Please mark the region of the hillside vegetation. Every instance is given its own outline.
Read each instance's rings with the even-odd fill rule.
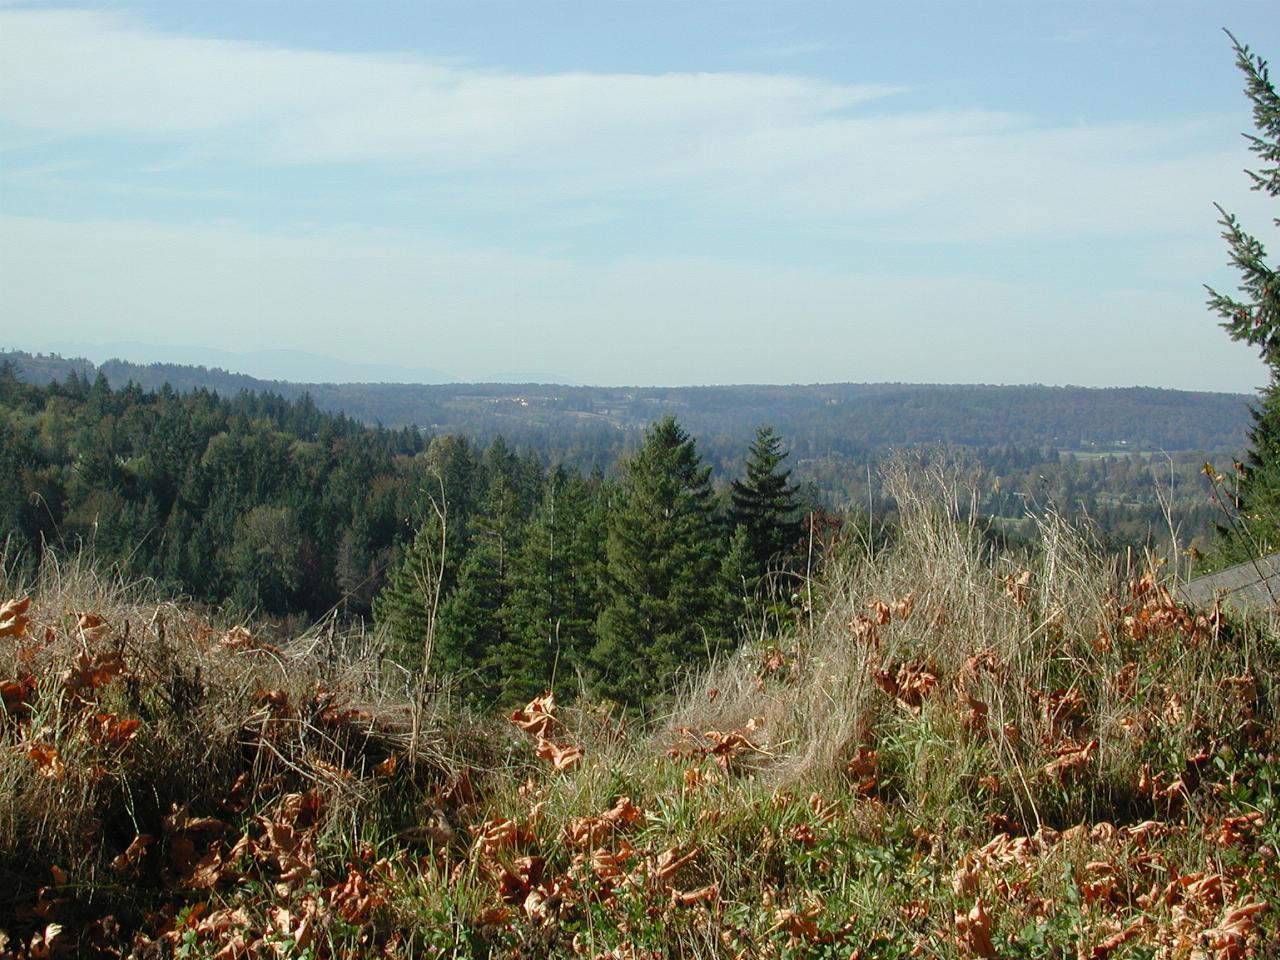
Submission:
[[[23,382],[8,365],[0,375],[0,500],[0,531],[11,555],[34,563],[45,548],[93,550],[100,559],[204,602],[234,604],[239,610],[274,617],[319,618],[331,610],[363,617],[431,514],[428,497],[443,479],[451,528],[451,559],[459,569],[475,540],[501,538],[503,554],[521,552],[553,499],[574,499],[587,521],[614,497],[628,457],[646,441],[643,432],[615,431],[601,449],[567,434],[521,448],[496,435],[481,445],[475,437],[376,428],[320,410],[312,400],[248,393],[222,397],[202,389],[184,392],[165,386],[153,392],[75,376],[38,386]],[[1015,538],[1035,537],[1032,517],[1048,508],[1093,519],[1111,549],[1140,548],[1177,530],[1179,546],[1207,547],[1215,524],[1225,520],[1200,469],[1210,459],[1230,473],[1231,449],[1146,455],[1133,451],[1076,457],[1047,447],[1005,445],[967,449],[978,512],[1002,519],[1001,532]],[[813,455],[810,428],[793,423],[791,431],[777,430],[804,507],[890,516],[897,506],[876,478],[888,450]],[[751,437],[769,410],[738,411],[731,433],[691,430],[723,510],[729,484],[749,469]],[[837,448],[842,431],[865,428],[856,409],[848,404],[831,425]],[[1022,409],[1013,397],[1003,407],[982,413],[978,427],[1000,434],[1000,414]],[[1141,419],[1164,429],[1193,409],[1175,403],[1168,417],[1147,410]],[[1085,391],[1102,421],[1108,416],[1099,391]],[[805,418],[780,401],[779,417]],[[723,410],[735,409],[731,393],[717,401]],[[598,556],[603,540],[581,552]]]
[[[742,646],[684,681],[667,708],[640,721],[585,699],[539,697],[507,718],[466,712],[444,688],[380,659],[378,637],[320,627],[273,646],[250,626],[218,622],[82,567],[47,560],[34,583],[8,576],[0,625],[0,953],[6,956],[349,957],[1216,957],[1271,957],[1280,938],[1279,650],[1274,622],[1241,623],[1179,606],[1152,568],[1117,569],[1080,533],[1047,515],[1034,555],[992,553],[971,518],[968,491],[942,470],[889,477],[901,521],[892,543],[875,548],[850,531],[832,531],[825,569],[806,585],[794,613],[749,632]]]
[[[115,359],[96,366],[87,360],[0,351],[0,363],[9,363],[20,380],[39,386],[76,377],[92,381],[99,373],[117,390],[133,384],[145,390],[213,391],[230,398],[242,392],[269,393],[291,401],[309,397],[318,409],[393,428],[413,426],[439,433],[461,434],[483,444],[500,435],[515,445],[535,447],[576,465],[613,460],[632,437],[663,416],[675,415],[719,457],[723,448],[739,445],[762,423],[770,423],[790,439],[799,459],[835,456],[858,459],[891,446],[938,442],[977,448],[1008,446],[1061,450],[1236,451],[1244,446],[1250,423],[1249,396],[1140,387],[1107,389],[1021,385],[867,383],[658,387],[606,387],[540,384],[297,383],[260,379],[215,368],[166,363],[141,364]]]

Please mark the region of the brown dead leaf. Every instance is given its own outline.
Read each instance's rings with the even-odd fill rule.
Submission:
[[[283,652],[279,647],[260,641],[252,635],[248,628],[242,625],[238,625],[228,629],[218,642],[218,649],[235,652],[256,651],[279,655]]]
[[[172,835],[208,833],[220,834],[228,830],[228,823],[213,817],[191,817],[188,806],[173,804],[170,815],[165,818],[164,825],[167,834]]]
[[[36,686],[35,677],[28,676],[19,680],[9,681],[0,681],[0,703],[7,718],[21,720],[30,712]]]
[[[1257,699],[1258,691],[1257,680],[1251,673],[1242,675],[1225,677],[1219,681],[1219,689],[1224,695],[1232,698],[1252,712],[1252,708]]]
[[[224,876],[224,866],[222,856],[222,846],[221,841],[214,841],[199,860],[194,863],[190,872],[183,882],[184,887],[195,890],[212,890]]]
[[[656,860],[653,875],[662,882],[667,882],[684,866],[692,861],[699,854],[699,849],[695,847],[683,856],[679,855],[678,848],[673,846],[659,854]]]
[[[100,615],[92,612],[81,612],[78,617],[78,628],[83,639],[87,642],[93,643],[101,639],[106,632],[107,628],[105,621]]]
[[[114,713],[98,714],[89,722],[90,734],[96,742],[106,745],[117,746],[136,738],[142,722],[138,719],[130,719],[122,720]]]
[[[1237,960],[1246,956],[1245,950],[1249,939],[1255,931],[1257,915],[1269,909],[1268,903],[1258,901],[1241,904],[1232,908],[1223,916],[1218,925],[1202,934],[1211,948],[1217,950],[1219,960]]]
[[[77,695],[86,690],[95,690],[108,684],[125,670],[122,654],[118,652],[100,653],[91,657],[88,653],[82,652],[73,660],[71,666],[60,676],[60,683],[69,694]]]
[[[914,593],[909,593],[904,596],[892,602],[890,608],[892,616],[902,621],[908,620],[912,614],[914,603]]]
[[[485,822],[477,829],[473,846],[473,852],[477,859],[492,859],[498,852],[514,848],[523,838],[514,819],[501,819]]]
[[[786,666],[787,660],[780,646],[774,646],[766,650],[762,657],[760,668],[760,674],[766,677],[771,675]]]
[[[1087,954],[1082,954],[1083,960],[1106,960],[1114,950],[1137,937],[1141,933],[1150,925],[1150,920],[1145,917],[1140,917],[1123,929],[1100,942]]]
[[[504,905],[482,909],[476,916],[476,922],[481,925],[495,926],[505,924],[510,921],[512,914],[510,907]]]
[[[736,730],[725,733],[713,730],[704,732],[705,739],[711,742],[712,746],[706,749],[706,754],[715,757],[717,762],[722,768],[727,769],[731,761],[748,751],[760,752],[759,748],[749,740],[745,733]]]
[[[956,691],[960,703],[966,708],[961,720],[962,728],[971,733],[981,733],[986,731],[988,727],[987,721],[989,710],[987,703],[969,694],[965,688],[961,687]]]
[[[862,614],[857,614],[848,622],[848,627],[856,640],[867,642],[875,649],[879,648],[879,636],[876,630],[876,624],[873,619]]]
[[[719,887],[718,883],[713,883],[701,888],[683,893],[672,888],[671,895],[671,904],[678,906],[689,906],[699,903],[713,901],[718,897]]]
[[[770,933],[783,932],[787,933],[793,946],[803,943],[818,944],[831,938],[821,935],[817,922],[825,905],[815,894],[815,902],[803,911],[787,908],[776,909],[774,915],[774,922],[769,929]]]
[[[867,747],[863,747],[845,764],[845,772],[857,782],[856,790],[859,796],[868,796],[874,793],[878,786],[878,755],[875,750]]]
[[[987,960],[994,960],[997,956],[992,940],[992,921],[981,898],[977,898],[974,906],[968,914],[956,913],[954,919],[958,944],[965,953]]]
[[[0,637],[9,637],[20,638],[26,635],[30,621],[28,613],[31,602],[30,596],[19,599],[13,599],[5,601],[0,605]]]
[[[883,626],[888,624],[891,619],[891,610],[889,605],[882,600],[876,599],[866,605],[871,612],[871,618],[877,626]]]
[[[1050,737],[1056,738],[1075,728],[1087,712],[1087,702],[1079,689],[1074,686],[1068,689],[1057,689],[1047,692],[1039,692],[1032,695],[1039,701],[1041,716]]]
[[[939,677],[933,664],[917,658],[901,665],[896,670],[886,669],[876,670],[873,676],[876,683],[883,691],[912,713],[919,714],[924,701],[939,683]]]
[[[126,850],[114,858],[111,863],[112,868],[118,872],[124,872],[138,863],[145,854],[148,846],[152,843],[154,838],[149,834],[139,834],[130,843]]]
[[[1050,755],[1056,758],[1045,765],[1042,771],[1044,776],[1059,783],[1086,770],[1092,761],[1098,746],[1098,741],[1095,739],[1082,746],[1070,741],[1052,751]]]
[[[621,885],[629,879],[625,865],[639,854],[630,843],[623,839],[615,849],[597,849],[592,852],[590,858],[590,868],[597,878],[603,882],[613,886]]]
[[[65,774],[65,765],[57,748],[49,744],[43,743],[35,743],[28,747],[25,754],[34,763],[37,774],[52,780],[60,779]]]
[[[1256,810],[1243,815],[1223,818],[1220,828],[1215,837],[1217,843],[1222,846],[1230,846],[1242,843],[1247,840],[1251,831],[1264,822],[1264,815],[1262,811]]]
[[[1029,586],[1032,574],[1030,570],[1023,570],[1018,575],[1008,574],[1000,577],[999,581],[1003,584],[1005,595],[1012,600],[1018,606],[1024,608],[1029,604]]]
[[[367,921],[384,900],[371,886],[367,877],[354,866],[349,866],[347,878],[343,882],[333,885],[325,891],[325,896],[331,907],[346,921],[353,924],[360,924]]]
[[[555,722],[554,714],[556,706],[553,693],[549,691],[541,697],[535,698],[523,708],[514,711],[509,718],[511,722],[525,732],[541,740],[546,737]]]
[[[549,760],[556,770],[570,770],[584,759],[583,751],[575,745],[569,744],[558,744],[540,737],[537,744],[536,753],[539,758]]]

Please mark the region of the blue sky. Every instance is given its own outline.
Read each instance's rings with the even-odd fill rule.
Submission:
[[[105,354],[126,340],[138,359],[299,349],[357,364],[438,370],[455,379],[536,376],[599,384],[873,381],[1133,384],[1247,392],[1265,383],[1266,371],[1249,347],[1231,343],[1204,308],[1203,282],[1233,287],[1212,203],[1234,210],[1275,252],[1274,210],[1247,186],[1249,108],[1222,26],[1271,59],[1280,58],[1280,4],[1257,2],[808,3],[804,2],[218,2],[0,3],[0,346]],[[249,372],[292,374],[259,352]]]

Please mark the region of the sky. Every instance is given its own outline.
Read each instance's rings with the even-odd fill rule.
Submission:
[[[153,0],[60,4],[0,1],[0,348],[202,362],[210,356],[259,376],[298,376],[298,355],[372,379],[541,380],[606,385],[879,381],[1139,385],[1250,393],[1268,380],[1254,349],[1231,341],[1206,309],[1204,285],[1235,289],[1213,203],[1221,203],[1276,252],[1275,205],[1249,188],[1251,112],[1224,28],[1280,64],[1280,3],[1245,0],[934,2],[430,0]]]

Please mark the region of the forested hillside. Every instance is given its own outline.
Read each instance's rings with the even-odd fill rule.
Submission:
[[[429,517],[439,477],[446,477],[452,558],[460,564],[473,542],[500,541],[505,555],[516,552],[540,507],[553,490],[560,501],[605,497],[619,478],[620,446],[639,450],[644,433],[618,433],[605,449],[517,446],[499,435],[485,441],[458,435],[370,427],[320,410],[308,396],[291,401],[272,394],[235,393],[223,398],[203,389],[147,391],[136,385],[113,390],[103,374],[91,381],[77,373],[37,388],[8,372],[3,379],[2,459],[8,478],[0,508],[10,553],[34,564],[41,544],[88,545],[101,557],[203,601],[232,600],[243,609],[274,615],[367,614],[389,571]],[[1001,446],[973,449],[967,457],[980,513],[999,519],[1002,532],[1017,537],[1031,532],[1029,517],[1046,508],[1095,520],[1104,539],[1117,549],[1167,537],[1170,519],[1179,530],[1181,545],[1204,545],[1222,514],[1200,469],[1207,458],[1229,465],[1231,455],[1218,452],[1063,454],[1051,447]],[[807,504],[885,518],[895,509],[876,481],[885,453],[797,457],[798,435],[777,430]],[[681,424],[695,438],[724,518],[728,483],[746,473],[751,434],[705,437]],[[562,514],[588,508],[561,502]]]
[[[412,670],[428,663],[458,678],[459,688],[483,701],[515,702],[547,688],[558,668],[567,683],[584,676],[618,702],[638,704],[654,693],[645,677],[662,677],[732,641],[767,569],[786,569],[801,548],[799,491],[788,482],[779,439],[763,430],[748,461],[753,467],[725,498],[715,491],[694,439],[669,417],[650,428],[639,450],[611,476],[545,465],[534,452],[516,453],[499,437],[482,449],[461,438],[371,428],[319,411],[308,401],[245,393],[226,401],[206,392],[113,390],[103,376],[33,387],[0,375],[0,467],[6,476],[0,519],[10,568],[34,570],[48,550],[65,557],[82,549],[130,577],[148,577],[166,590],[265,618],[375,617],[386,630],[389,656]],[[618,649],[648,650],[645,658],[621,658]]]
[[[1144,388],[1091,389],[1072,387],[911,384],[841,384],[623,388],[521,384],[301,384],[262,380],[222,370],[171,364],[140,365],[113,359],[96,368],[89,361],[0,352],[0,362],[11,362],[19,379],[40,384],[75,374],[91,377],[99,370],[114,387],[135,383],[150,391],[168,385],[180,392],[203,388],[231,396],[243,390],[267,391],[292,400],[308,395],[319,409],[343,414],[366,423],[396,427],[413,425],[439,433],[457,433],[485,443],[500,434],[512,445],[537,447],[558,459],[583,464],[612,459],[649,424],[672,413],[717,457],[721,447],[741,445],[760,423],[770,423],[790,438],[796,458],[864,457],[892,446],[941,442],[973,447],[1018,446],[1060,450],[1235,451],[1242,449],[1250,421],[1247,396]]]

